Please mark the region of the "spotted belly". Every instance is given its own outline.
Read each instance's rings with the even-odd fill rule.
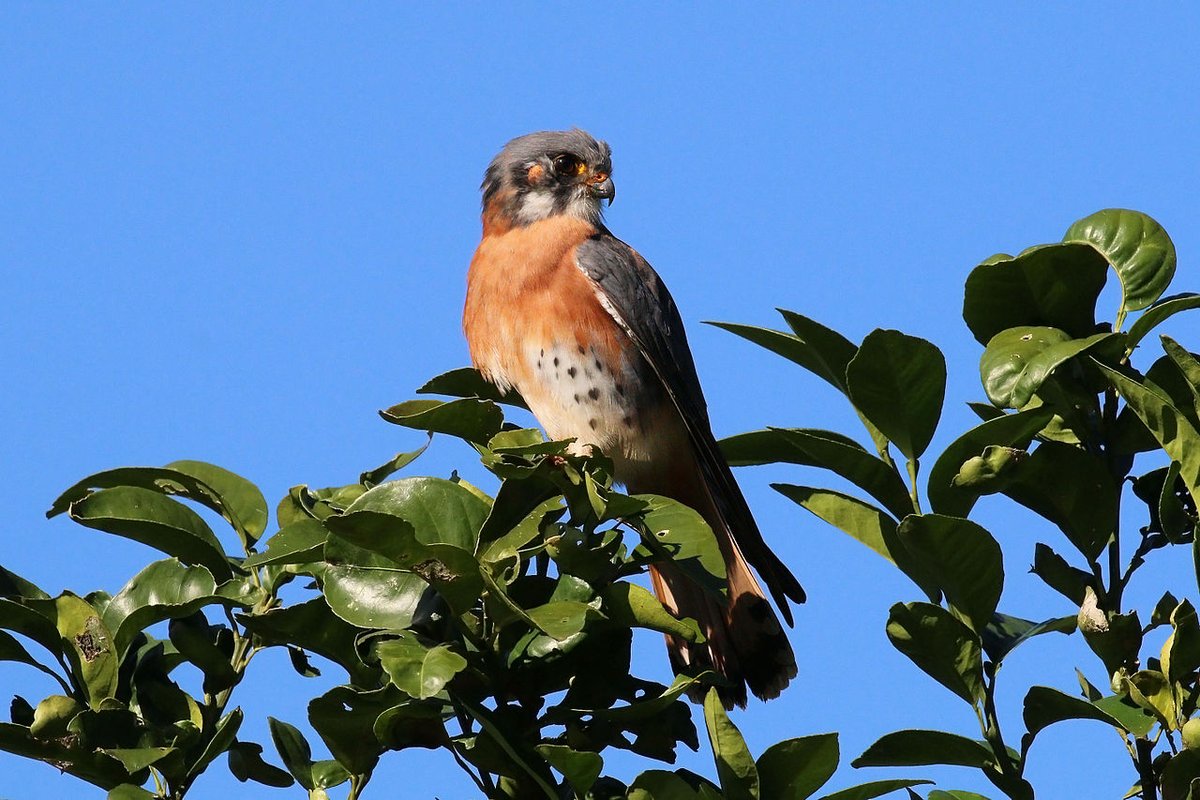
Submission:
[[[653,426],[664,397],[656,378],[642,359],[623,357],[616,361],[603,357],[601,348],[573,341],[550,341],[527,345],[522,356],[526,368],[517,388],[551,439],[576,438],[578,448],[594,444],[617,460],[646,461],[650,456],[646,443],[648,430]]]

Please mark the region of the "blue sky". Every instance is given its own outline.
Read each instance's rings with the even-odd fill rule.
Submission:
[[[1154,215],[1172,235],[1181,257],[1174,291],[1200,289],[1196,45],[1200,12],[1181,6],[912,4],[763,5],[750,14],[730,6],[537,4],[78,6],[8,3],[0,11],[0,248],[6,299],[0,346],[6,388],[0,394],[0,483],[6,503],[0,562],[50,590],[116,589],[153,555],[141,546],[41,516],[58,491],[99,468],[191,458],[217,462],[260,483],[272,503],[293,484],[340,485],[421,438],[381,422],[374,411],[407,398],[428,377],[467,362],[459,324],[466,266],[478,238],[478,184],[485,164],[507,139],[530,130],[581,126],[612,144],[619,197],[608,224],[656,265],[679,302],[719,436],[774,424],[857,431],[853,417],[822,383],[701,320],[777,324],[774,306],[797,310],[859,339],[875,327],[898,328],[941,345],[950,367],[947,407],[932,453],[973,422],[963,402],[980,399],[977,348],[961,320],[962,279],[983,257],[1057,239],[1072,221],[1102,207],[1133,207]],[[830,788],[891,774],[934,775],[944,788],[990,789],[968,771],[851,771],[847,763],[882,733],[905,727],[939,727],[974,735],[974,715],[890,648],[882,631],[889,605],[918,596],[897,571],[767,488],[770,481],[822,482],[796,468],[756,468],[739,476],[767,536],[809,589],[793,635],[801,677],[781,700],[736,716],[755,752],[784,737],[841,730],[844,765]],[[1029,771],[1044,796],[1120,796],[1133,780],[1121,743],[1099,724],[1059,725],[1040,736]],[[1060,537],[996,498],[981,505],[981,518],[1004,544],[1009,581],[1001,609],[1030,617],[1071,612],[1026,572],[1034,541]],[[1001,710],[1015,731],[1025,687],[1036,681],[1074,692],[1076,664],[1103,683],[1078,637],[1049,637],[1015,654],[1002,675]],[[267,713],[302,725],[303,702],[330,683],[293,676],[283,657],[270,653],[253,666],[244,691],[250,737],[265,743]],[[402,780],[406,797],[465,797],[470,786],[441,754],[387,757],[369,797]],[[74,798],[82,785],[46,766],[0,754],[0,797]],[[419,474],[482,476],[467,447],[441,440],[412,468]],[[246,793],[218,761],[189,797],[212,798]],[[1162,555],[1157,581],[1195,599],[1189,564]],[[11,665],[0,664],[4,690],[40,697],[52,686]],[[643,640],[639,667],[666,677],[660,643]],[[1162,586],[1135,583],[1130,602],[1152,605]],[[712,775],[705,752],[680,763]],[[1196,347],[1194,320],[1171,329]],[[634,763],[614,759],[611,771],[628,778]]]

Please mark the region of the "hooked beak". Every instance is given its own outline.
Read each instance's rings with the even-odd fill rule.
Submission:
[[[593,180],[589,185],[589,191],[594,198],[607,200],[610,207],[615,199],[615,186],[611,178],[606,175],[596,180]]]

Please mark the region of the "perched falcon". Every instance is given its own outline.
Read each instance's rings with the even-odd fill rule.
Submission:
[[[788,600],[804,602],[804,591],[789,570],[767,546],[715,440],[679,313],[660,277],[636,251],[610,233],[602,221],[601,200],[614,200],[610,147],[578,129],[569,131],[532,133],[510,141],[488,166],[482,186],[483,234],[470,266],[463,324],[472,360],[486,378],[501,388],[516,388],[551,439],[576,438],[579,445],[596,445],[614,461],[615,477],[633,493],[653,493],[673,498],[699,511],[714,531],[727,565],[728,600],[707,593],[670,562],[650,566],[653,588],[664,606],[677,615],[697,620],[707,639],[702,645],[667,637],[671,663],[677,672],[713,669],[729,682],[720,694],[726,706],[746,703],[746,687],[762,700],[775,698],[796,674],[795,654],[751,567],[757,570],[789,625],[792,621]]]

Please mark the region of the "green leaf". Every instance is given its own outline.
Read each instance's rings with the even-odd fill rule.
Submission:
[[[373,770],[383,748],[374,734],[364,735],[372,730],[379,715],[404,701],[404,695],[391,685],[375,691],[364,691],[346,686],[336,687],[309,702],[308,709],[310,723],[340,764],[353,774],[364,774]]]
[[[945,595],[955,615],[978,633],[992,620],[1005,581],[1000,547],[986,529],[970,520],[933,514],[907,516],[898,527],[898,534],[908,551],[921,561],[923,566]]]
[[[984,695],[981,652],[979,637],[965,625],[941,607],[925,603],[896,603],[890,610],[886,632],[892,644],[922,670],[968,703],[982,702]]]
[[[759,775],[753,759],[739,731],[727,715],[715,688],[710,688],[705,696],[704,707],[705,718],[720,784],[726,800],[757,800],[760,796],[760,786]]]
[[[1171,757],[1162,767],[1160,786],[1163,800],[1193,800],[1197,795],[1197,781],[1200,781],[1200,753],[1185,749]]]
[[[33,720],[29,727],[32,734],[42,739],[58,739],[68,735],[68,724],[85,709],[74,698],[61,695],[50,695],[39,702],[33,713]]]
[[[926,800],[989,800],[984,796],[971,792],[960,790],[943,791],[941,790],[934,790],[928,794]]]
[[[474,368],[466,367],[447,372],[430,380],[417,390],[417,394],[438,394],[462,398],[475,398],[493,401],[522,408],[528,408],[518,393],[512,390],[504,393],[500,392],[495,385],[488,381]]]
[[[244,719],[244,714],[239,706],[217,721],[211,737],[201,753],[192,763],[187,771],[187,777],[191,778],[202,773],[219,755],[228,751],[236,740],[236,735]]]
[[[357,655],[355,640],[361,631],[333,613],[324,599],[318,597],[303,603],[259,614],[239,615],[238,620],[248,630],[270,645],[294,645],[327,658],[345,669],[352,682],[359,685],[372,685],[376,679],[377,671],[366,666]]]
[[[1102,459],[1081,448],[1058,442],[1042,442],[1030,456],[1018,465],[1013,478],[1003,490],[1004,494],[1058,526],[1077,549],[1090,561],[1097,558],[1109,541],[1117,522],[1117,485]],[[1070,481],[1061,480],[1063,475],[1072,476]]]
[[[1093,701],[1095,706],[1108,715],[1119,722],[1121,728],[1139,737],[1145,738],[1155,723],[1155,718],[1140,708],[1131,705],[1122,697],[1113,695]]]
[[[42,761],[107,790],[129,782],[130,777],[119,762],[100,751],[67,746],[57,739],[45,740],[34,737],[28,728],[10,723],[0,723],[0,749],[23,757]]]
[[[475,444],[484,445],[500,430],[503,423],[503,413],[495,403],[489,400],[469,399],[461,399],[448,402],[433,400],[412,400],[401,403],[379,412],[382,418],[394,424],[431,433],[442,433],[458,437]]]
[[[540,631],[558,641],[564,641],[581,632],[589,618],[600,617],[599,613],[591,605],[575,600],[562,600],[548,603],[528,610],[527,614]]]
[[[837,733],[828,733],[784,740],[768,748],[756,762],[760,783],[760,793],[762,797],[780,800],[805,800],[823,786],[836,771],[840,756]]]
[[[242,562],[245,568],[264,566],[270,564],[300,564],[321,560],[323,548],[329,531],[318,521],[310,518],[303,518],[286,525],[268,539],[266,551],[252,555]]]
[[[996,613],[985,629],[981,632],[983,647],[991,661],[999,663],[1015,648],[1036,636],[1052,632],[1071,634],[1077,629],[1077,615],[1054,618],[1038,623],[999,613]]]
[[[153,800],[156,796],[142,787],[131,784],[123,784],[110,790],[106,797],[106,800]]]
[[[1089,244],[1070,243],[1046,245],[1030,248],[1016,257],[1006,257],[976,266],[966,280],[963,317],[976,340],[985,345],[999,332],[1018,326],[1037,326],[1059,328],[1073,338],[1082,338],[1095,333],[1095,303],[1107,279],[1107,260]]]
[[[600,755],[594,752],[574,750],[564,745],[543,744],[535,746],[535,750],[553,767],[565,777],[578,797],[586,796],[599,776],[603,768],[603,761]]]
[[[214,490],[221,506],[215,509],[227,519],[238,533],[246,547],[251,547],[265,530],[268,519],[268,509],[266,501],[260,490],[253,483],[228,470],[205,462],[190,460],[181,460],[167,464],[165,468],[188,475]]]
[[[1168,318],[1183,311],[1200,307],[1200,294],[1192,293],[1183,293],[1160,299],[1146,309],[1130,327],[1127,332],[1126,347],[1130,353],[1148,333]]]
[[[119,761],[129,773],[134,774],[157,762],[176,751],[174,747],[145,747],[141,748],[112,748],[102,749],[102,752]]]
[[[1180,476],[1184,481],[1194,501],[1200,506],[1200,433],[1170,401],[1159,393],[1096,361],[1113,386],[1151,432],[1169,457],[1180,464]]]
[[[87,693],[89,705],[94,709],[99,709],[104,700],[115,696],[118,678],[119,654],[114,646],[112,635],[101,619],[95,608],[80,598],[68,592],[55,599],[57,628],[66,646],[64,650],[72,664],[72,671],[81,678]]]
[[[70,691],[69,687],[58,674],[33,658],[22,644],[14,637],[0,629],[0,661],[8,661],[26,664],[54,678],[65,691]],[[4,611],[0,607],[0,612]]]
[[[1200,360],[1168,336],[1161,336],[1160,341],[1167,356],[1176,367],[1187,392],[1181,391],[1177,395],[1164,383],[1160,384],[1172,399],[1176,400],[1181,411],[1195,424],[1200,416]],[[1192,414],[1188,414],[1187,404],[1190,399]],[[1147,377],[1153,377],[1153,366]]]
[[[784,484],[770,484],[774,489],[823,520],[864,544],[894,564],[934,601],[941,598],[940,592],[932,577],[907,549],[897,534],[897,522],[884,512],[856,498],[830,490]]]
[[[1045,544],[1037,543],[1035,547],[1034,563],[1031,572],[1039,577],[1051,588],[1068,598],[1075,606],[1083,603],[1087,587],[1093,586],[1095,580],[1092,574],[1071,566],[1064,559]]]
[[[375,652],[383,668],[388,674],[393,684],[415,699],[423,699],[437,696],[455,675],[467,667],[467,660],[444,644],[429,647],[420,642],[415,634],[409,631],[399,631],[391,638],[376,643]]]
[[[406,628],[412,624],[421,606],[436,596],[426,582],[416,575],[403,569],[392,559],[353,544],[339,536],[330,536],[323,551],[327,565],[322,590],[326,601],[334,613],[349,624],[363,628]],[[394,528],[406,527],[411,530],[406,522],[392,518],[388,520]]]
[[[169,638],[181,656],[204,673],[203,690],[205,694],[214,695],[235,685],[240,678],[232,663],[234,646],[232,630],[222,625],[209,625],[203,614],[198,612],[190,616],[172,619],[169,626]]]
[[[983,768],[991,764],[995,758],[990,749],[983,744],[955,734],[931,730],[902,730],[885,735],[868,748],[864,753],[852,762],[854,768],[874,766],[921,766],[944,764]]]
[[[1172,632],[1162,649],[1161,666],[1169,681],[1177,683],[1185,682],[1188,675],[1200,669],[1200,622],[1197,618],[1197,613],[1191,602],[1185,599],[1174,609],[1171,615]]]
[[[931,784],[930,780],[892,779],[865,783],[844,789],[822,797],[818,800],[870,800],[898,790],[920,785]]]
[[[359,482],[368,487],[376,486],[384,481],[393,474],[411,463],[424,453],[432,441],[431,433],[423,446],[413,451],[402,452],[397,454],[380,466],[360,474]]]
[[[51,598],[48,594],[31,582],[12,572],[0,565],[0,597],[7,597],[37,599],[45,600]]]
[[[105,610],[104,622],[112,633],[117,655],[122,657],[138,633],[156,622],[191,615],[206,605],[217,604],[234,608],[249,608],[261,599],[262,591],[243,578],[218,584],[208,570],[201,566],[187,567],[174,558],[153,562],[132,578],[110,602]]]
[[[955,485],[954,478],[967,460],[982,453],[990,446],[1025,448],[1036,434],[1049,422],[1054,413],[1045,406],[1011,414],[1006,414],[976,426],[951,443],[937,459],[929,474],[927,490],[931,508],[934,512],[945,515],[967,517],[980,494],[975,487]]]
[[[414,477],[387,482],[366,492],[347,508],[347,514],[366,511],[388,514],[408,521],[415,530],[417,539],[424,544],[448,544],[470,552],[474,552],[480,528],[490,509],[486,502],[458,483],[438,478]]]
[[[1155,220],[1140,212],[1123,209],[1106,209],[1074,222],[1063,237],[1064,242],[1087,242],[1111,263],[1121,279],[1123,298],[1119,315],[1123,317],[1127,310],[1138,310],[1148,307],[1160,297],[1172,280],[1176,267],[1176,250],[1168,234]]]
[[[263,747],[257,743],[236,741],[228,749],[228,763],[231,773],[241,782],[252,780],[261,784],[278,788],[288,788],[295,782],[290,774],[262,759]]]
[[[918,458],[929,444],[941,415],[946,379],[945,359],[940,350],[927,341],[892,330],[875,330],[866,337],[847,367],[847,392],[855,407],[911,460]]]
[[[1010,408],[1022,408],[1029,404],[1035,394],[1056,369],[1069,360],[1112,340],[1121,334],[1101,333],[1075,340],[1065,332],[1054,328],[1022,326],[1002,331],[989,340],[980,361],[980,374],[987,396],[995,405]]]
[[[689,618],[679,619],[669,613],[652,593],[638,585],[619,580],[605,588],[599,595],[603,598],[605,615],[616,624],[628,627],[640,627],[654,630],[692,642],[703,642],[705,638],[696,621]]]
[[[826,358],[828,351],[824,353],[799,336],[771,329],[742,324],[710,321],[706,323],[730,332],[773,352],[808,370],[840,391],[845,392],[845,365],[837,363],[845,351],[836,341],[830,350],[837,352],[831,362]],[[846,341],[853,356],[854,346]],[[831,332],[836,338],[841,335]]]
[[[668,554],[676,565],[703,588],[714,594],[725,594],[727,586],[724,558],[712,530],[698,512],[672,499],[652,494],[638,494],[631,497],[647,504],[641,520],[644,531],[643,538],[656,552]]]
[[[1100,721],[1123,730],[1121,722],[1097,706],[1081,698],[1073,697],[1053,688],[1041,686],[1032,686],[1024,698],[1023,719],[1030,735],[1034,736],[1046,727],[1058,722],[1071,719],[1088,719]]]
[[[101,490],[69,504],[69,513],[72,519],[88,527],[119,535],[151,546],[186,563],[202,565],[221,581],[232,577],[232,570],[220,543],[202,518],[189,508],[152,490],[129,486],[120,486]]]
[[[894,468],[875,455],[869,453],[856,443],[831,432],[800,429],[770,429],[799,451],[809,455],[809,464],[826,469],[848,480],[871,495],[898,519],[914,511],[908,489]]]
[[[833,431],[814,429],[784,429],[772,428],[738,434],[721,440],[719,444],[723,455],[731,466],[751,466],[775,463],[789,463],[807,466],[819,466],[814,457],[781,434],[783,430],[800,431],[829,440],[848,447],[863,448],[853,439]]]
[[[403,592],[406,603],[421,596],[410,587],[402,587],[404,581],[388,579],[385,574],[400,572],[405,579],[415,576],[428,584],[449,603],[456,614],[466,613],[481,595],[484,585],[478,564],[470,552],[452,544],[424,544],[407,521],[391,514],[364,508],[327,519],[325,523],[332,533],[325,550],[326,559],[332,565],[326,574],[326,596],[335,612],[341,613],[339,606],[343,599],[331,590],[339,579],[333,572],[347,567],[368,572],[369,590],[356,599],[359,605],[368,598],[374,604],[379,589]],[[452,536],[453,530],[427,528],[422,530],[426,537]],[[389,614],[397,609],[394,602],[384,599],[381,611]],[[339,546],[334,540],[346,541],[359,551]],[[459,525],[468,531],[471,521],[461,521]],[[358,620],[343,616],[354,625]],[[456,520],[445,520],[454,527]]]
[[[268,715],[268,723],[272,739],[285,767],[295,780],[304,788],[311,791],[315,788],[312,772],[313,763],[311,748],[302,733],[296,727]]]

